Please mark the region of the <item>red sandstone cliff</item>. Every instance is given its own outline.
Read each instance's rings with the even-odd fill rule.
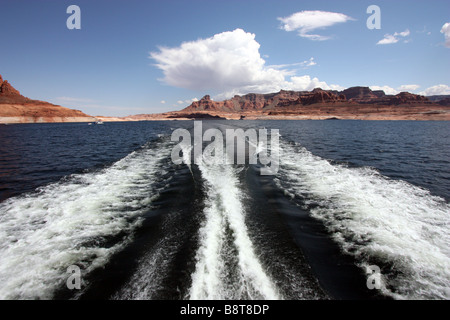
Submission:
[[[367,87],[355,87],[339,92],[317,88],[310,92],[305,92],[287,91],[281,90],[280,92],[271,94],[249,94],[242,96],[236,96],[228,100],[220,101],[212,101],[209,95],[204,96],[201,100],[194,102],[189,106],[181,111],[182,112],[210,111],[221,112],[271,110],[276,110],[280,111],[284,108],[288,108],[296,106],[303,106],[321,103],[341,103],[346,102],[354,105],[359,104],[370,104],[390,106],[401,105],[415,105],[420,104],[424,105],[432,103],[426,97],[405,92],[400,93],[394,96],[385,95],[383,91],[373,91]]]
[[[30,99],[21,95],[19,91],[14,88],[8,81],[4,81],[0,74],[0,123],[25,123],[48,122],[88,122],[95,121],[95,118],[85,114],[79,110],[75,110],[52,104],[47,102]]]
[[[170,118],[198,118],[216,116],[232,119],[323,119],[331,118],[348,119],[389,120],[450,120],[450,109],[447,104],[447,100],[433,102],[424,96],[403,92],[396,95],[387,95],[381,90],[374,91],[367,87],[352,87],[341,92],[317,88],[310,92],[300,91],[288,91],[282,90],[276,93],[266,94],[249,94],[242,96],[236,96],[228,100],[220,101],[214,101],[207,95],[180,111],[168,113]]]

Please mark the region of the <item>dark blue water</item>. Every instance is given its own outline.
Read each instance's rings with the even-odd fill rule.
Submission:
[[[97,125],[89,126],[85,123],[63,124],[27,124],[0,126],[0,201],[12,196],[31,191],[40,186],[57,181],[63,177],[71,174],[106,166],[144,145],[148,141],[154,139],[160,134],[168,133],[171,127],[161,122],[137,122],[133,123],[110,123],[106,125]]]
[[[268,128],[279,129],[281,150],[280,169],[274,176],[260,176],[260,165],[242,165],[220,166],[173,164],[170,157],[175,142],[171,142],[170,135],[177,128],[193,129],[192,121],[109,123],[103,125],[71,124],[33,124],[0,126],[0,252],[3,261],[0,268],[0,298],[203,299],[445,299],[450,298],[449,269],[450,130],[447,122],[395,121],[203,121],[204,129]],[[83,271],[83,288],[78,291],[68,290],[65,284],[67,278],[66,267],[77,264]],[[381,288],[368,289],[366,267],[376,265],[381,271]]]
[[[349,121],[262,121],[256,122],[240,121],[244,128],[264,126],[268,128],[279,128],[282,136],[300,143],[313,153],[323,158],[356,166],[368,166],[376,168],[383,174],[395,179],[402,179],[428,189],[433,193],[450,201],[450,125],[444,121]],[[33,190],[40,185],[55,181],[69,174],[107,165],[125,156],[159,134],[169,133],[180,125],[174,122],[129,122],[127,123],[109,123],[105,126],[88,126],[84,124],[29,124],[0,126],[0,201],[12,196]],[[188,127],[184,123],[180,127]]]

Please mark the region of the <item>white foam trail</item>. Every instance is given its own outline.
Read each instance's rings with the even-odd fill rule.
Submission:
[[[431,195],[429,191],[412,185],[403,181],[392,180],[369,168],[350,168],[339,165],[334,165],[302,148],[282,143],[281,169],[278,176],[278,183],[289,196],[306,198],[306,205],[315,204],[311,208],[312,216],[324,222],[334,238],[346,252],[355,256],[363,268],[378,261],[389,266],[381,270],[384,284],[381,290],[385,294],[398,299],[450,299],[450,207],[443,199]]]
[[[111,298],[115,300],[151,300],[157,298],[157,292],[163,289],[164,272],[166,271],[172,261],[176,248],[170,245],[170,238],[163,238],[155,245],[151,251],[146,253],[144,257],[139,260],[137,269],[127,283]]]
[[[193,275],[189,298],[194,299],[238,299],[242,298],[257,299],[277,299],[281,298],[271,280],[265,272],[255,253],[252,243],[248,235],[245,220],[245,212],[243,208],[238,181],[232,166],[200,163],[199,167],[206,186],[208,196],[205,202],[205,222],[200,231],[200,247],[197,253],[197,260],[196,269]],[[238,282],[230,285],[225,270],[229,258],[237,258],[238,270],[234,270],[238,276]],[[227,226],[231,230],[233,244],[237,253],[237,257],[230,257],[230,251],[226,243],[226,230]]]
[[[0,299],[51,299],[57,289],[63,288],[69,275],[66,269],[71,265],[78,265],[82,270],[82,278],[98,267],[104,266],[112,255],[123,248],[131,239],[132,232],[141,222],[140,216],[148,209],[157,192],[152,183],[155,173],[162,171],[160,163],[171,153],[168,145],[161,145],[157,150],[145,149],[134,152],[111,166],[98,172],[73,175],[69,179],[49,185],[32,194],[9,199],[0,204]],[[123,240],[117,240],[113,246],[102,246],[109,238],[123,234]]]

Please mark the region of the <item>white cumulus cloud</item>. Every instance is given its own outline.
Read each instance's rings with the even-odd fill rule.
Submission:
[[[354,19],[346,15],[341,13],[322,11],[302,11],[293,14],[287,17],[279,17],[278,19],[282,24],[281,28],[286,31],[298,31],[299,36],[310,40],[321,41],[330,39],[330,37],[317,34],[312,34],[315,30],[327,28],[339,23],[343,23]]]
[[[264,67],[265,61],[261,57],[259,51],[260,45],[255,40],[255,35],[239,29],[229,32],[223,32],[206,39],[182,43],[179,47],[171,48],[160,47],[158,52],[151,52],[149,56],[157,62],[156,66],[164,72],[164,81],[173,86],[196,90],[205,90],[221,88],[223,90],[252,85],[266,85],[277,79],[281,80],[285,77],[282,71]]]
[[[372,90],[382,90],[388,95],[395,95],[399,93],[399,91],[393,88],[386,85],[384,86],[370,86],[369,88]]]
[[[398,40],[395,36],[387,34],[386,34],[384,38],[377,43],[379,45],[390,44],[397,43],[398,41]]]
[[[191,102],[199,101],[198,98],[194,98],[190,99],[184,100],[184,103],[189,104],[193,103]]]
[[[439,31],[444,34],[445,40],[445,46],[448,48],[450,48],[450,22],[448,22],[443,25],[441,30]]]
[[[400,32],[396,32],[393,34],[385,34],[384,38],[377,43],[377,45],[381,45],[397,43],[399,41],[399,37],[407,37],[411,34],[410,33],[409,29],[404,30],[406,31]],[[408,44],[409,40],[408,40],[403,41]]]
[[[420,88],[420,86],[415,84],[412,84],[408,85],[402,85],[399,87],[398,88],[399,91],[404,92],[404,91],[408,92],[412,92]]]
[[[440,95],[450,95],[450,86],[444,84],[440,84],[428,88],[421,92],[420,93],[420,94],[425,96]]]
[[[409,29],[406,29],[405,31],[397,33],[396,31],[394,34],[394,36],[397,36],[406,37],[410,35],[410,33]]]
[[[321,81],[316,77],[312,78],[308,75],[303,76],[295,76],[291,77],[290,81],[286,83],[285,87],[289,90],[307,91],[311,91],[315,88],[321,88],[325,90],[344,90],[345,88],[339,85],[329,85],[325,82]]]
[[[395,95],[401,92],[413,92],[419,89],[421,86],[414,84],[407,85],[402,85],[396,89],[386,85],[384,86],[370,86],[370,90],[383,90],[386,94],[391,95]],[[426,96],[437,95],[450,95],[450,86],[444,84],[440,84],[428,88],[423,91],[419,92],[418,94]]]
[[[210,90],[218,93],[217,98],[229,98],[236,94],[277,92],[282,89],[291,90],[310,90],[317,86],[327,89],[341,88],[337,85],[329,85],[307,75],[300,77],[294,75],[291,71],[279,66],[267,66],[259,51],[260,45],[255,39],[255,35],[240,29],[219,33],[209,38],[186,42],[175,48],[160,47],[158,52],[150,52],[150,58],[156,61],[156,66],[161,69],[164,75],[163,81],[168,84],[177,87],[200,91]],[[313,66],[316,62],[312,58],[301,63],[305,66]]]

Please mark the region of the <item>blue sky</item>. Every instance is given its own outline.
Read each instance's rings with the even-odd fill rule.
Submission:
[[[0,26],[2,33],[0,44],[0,74],[28,97],[79,109],[89,114],[119,116],[177,110],[208,93],[216,100],[250,92],[273,92],[281,89],[308,90],[318,86],[327,89],[340,89],[358,85],[384,88],[388,94],[403,91],[426,94],[450,94],[450,24],[450,0],[410,1],[353,0],[343,1],[202,0],[128,1],[44,1],[0,0]],[[81,8],[81,30],[68,30],[66,8],[73,3]],[[365,24],[369,16],[366,12],[368,5],[378,5],[381,10],[381,30],[369,30]]]

